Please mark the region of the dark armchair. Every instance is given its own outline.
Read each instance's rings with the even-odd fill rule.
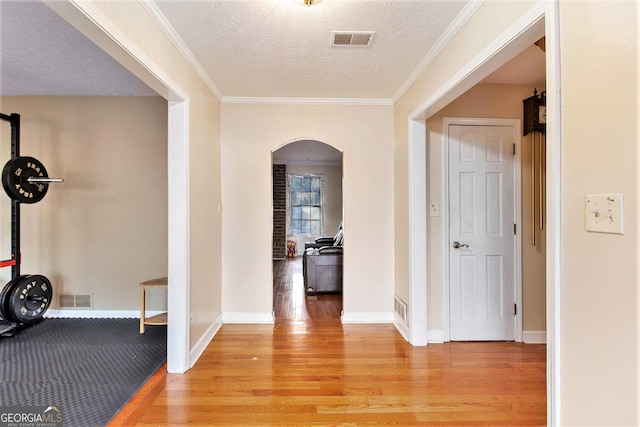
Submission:
[[[322,247],[329,246],[342,246],[343,242],[343,224],[341,223],[335,236],[333,237],[325,236],[316,238],[313,242],[309,242],[305,243],[305,251],[310,248],[318,249]]]
[[[305,251],[303,257],[303,275],[305,287],[308,295],[313,295],[317,293],[342,293],[343,271],[343,225],[341,223],[337,233],[334,237],[323,237],[317,238],[314,242],[305,244]]]
[[[304,269],[306,290],[308,295],[318,293],[341,293],[343,282],[343,248],[336,246],[327,246],[319,249],[310,249],[305,252],[303,261],[306,265]]]

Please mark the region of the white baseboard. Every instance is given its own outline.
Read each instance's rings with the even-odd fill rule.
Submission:
[[[430,343],[438,343],[440,344],[445,342],[444,337],[444,331],[442,330],[428,330],[427,333],[427,342]]]
[[[227,324],[274,324],[274,317],[273,313],[257,313],[235,312],[223,312],[223,323]]]
[[[191,350],[189,355],[190,367],[193,367],[202,354],[205,350],[208,345],[212,340],[223,325],[223,316],[224,315],[220,314],[209,327],[203,336],[202,336]]]
[[[396,314],[395,314],[393,323],[396,328],[406,341],[410,343],[410,332],[408,328]],[[444,343],[444,330],[427,330],[427,342],[433,344],[435,343],[440,344]]]
[[[89,310],[67,309],[49,309],[45,314],[44,318],[122,318],[140,318],[140,310]],[[166,312],[164,311],[157,311],[147,310],[146,316],[149,317]]]
[[[546,331],[523,331],[523,342],[527,344],[546,344],[547,342]]]
[[[395,312],[394,315],[393,323],[396,328],[406,341],[409,342],[410,334],[410,332],[407,326],[401,318]]]
[[[358,313],[342,313],[341,319],[343,324],[350,323],[393,323],[394,316],[393,312],[363,312]]]

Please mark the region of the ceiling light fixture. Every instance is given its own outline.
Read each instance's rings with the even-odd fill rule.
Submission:
[[[321,2],[323,0],[293,0],[297,3],[302,5],[309,6],[317,4]]]

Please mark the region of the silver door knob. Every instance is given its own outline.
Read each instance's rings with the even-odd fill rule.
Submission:
[[[456,249],[463,248],[469,248],[469,245],[467,244],[461,244],[460,242],[456,241],[454,241],[452,246]]]

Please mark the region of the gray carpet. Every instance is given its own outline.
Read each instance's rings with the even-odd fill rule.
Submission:
[[[89,427],[106,425],[150,377],[166,360],[166,326],[155,326],[147,327],[145,334],[139,334],[139,319],[59,319],[44,319],[44,321],[21,331],[13,337],[0,338],[0,406],[57,406],[62,412],[65,426]]]

